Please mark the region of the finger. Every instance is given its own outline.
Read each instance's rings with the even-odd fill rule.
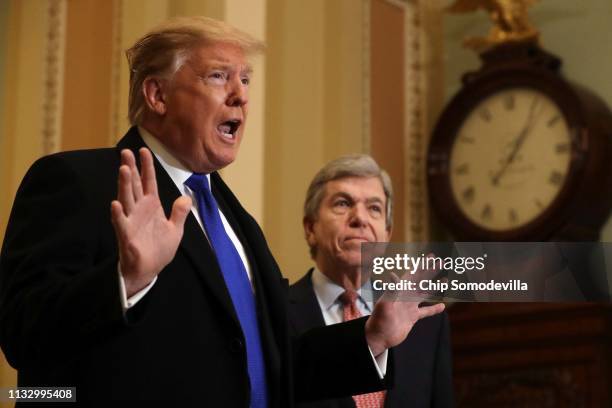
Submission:
[[[399,291],[398,290],[394,290],[386,289],[380,298],[379,301],[389,302],[393,302],[397,299],[399,295]],[[401,280],[399,278],[394,272],[390,272],[388,276],[390,282],[397,283]]]
[[[439,303],[434,305],[428,306],[419,307],[418,310],[418,318],[420,321],[420,319],[435,315],[440,313],[444,311],[445,307],[444,303]]]
[[[136,165],[136,161],[134,155],[132,151],[128,149],[122,149],[121,154],[122,164],[126,166],[130,169],[130,184],[129,188],[131,189],[131,193],[135,202],[140,196],[136,194],[135,188],[134,187],[135,177],[138,178],[138,170]]]
[[[192,201],[190,197],[186,196],[182,196],[177,198],[173,204],[170,220],[180,231],[183,231],[185,221],[189,213],[192,206]]]
[[[134,199],[133,192],[131,184],[131,171],[129,167],[124,164],[119,168],[118,189],[118,195],[117,200],[121,203],[123,212],[126,216],[130,214],[134,207]]]
[[[131,167],[136,164],[135,163],[135,158],[131,150],[127,149],[123,149],[121,152],[121,164]]]
[[[151,194],[157,196],[158,194],[157,188],[156,177],[154,167],[154,161],[151,152],[146,148],[141,148],[140,153],[142,173],[142,179],[144,194]]]
[[[130,167],[131,175],[131,187],[135,202],[141,199],[143,195],[143,191],[141,179],[139,171],[134,157],[131,151],[129,151],[129,163],[126,164]]]
[[[118,238],[122,237],[126,228],[127,220],[121,203],[117,200],[113,200],[111,203],[111,221],[113,225]]]

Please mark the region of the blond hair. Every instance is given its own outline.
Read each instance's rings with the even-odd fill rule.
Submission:
[[[128,117],[133,126],[141,123],[145,107],[144,96],[142,90],[143,84],[146,78],[152,75],[157,75],[170,77],[176,73],[186,60],[191,50],[197,45],[217,43],[229,43],[239,46],[247,56],[257,54],[263,51],[265,47],[264,43],[224,22],[201,16],[181,17],[171,19],[158,26],[137,41],[126,52],[130,73],[129,108]]]

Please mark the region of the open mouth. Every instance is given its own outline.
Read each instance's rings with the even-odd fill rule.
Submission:
[[[241,125],[241,120],[237,119],[232,119],[222,122],[217,128],[223,137],[230,139],[235,139],[237,131]]]

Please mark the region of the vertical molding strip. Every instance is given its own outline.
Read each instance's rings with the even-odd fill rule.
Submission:
[[[362,75],[362,100],[361,115],[362,121],[361,140],[361,152],[368,154],[371,152],[371,98],[370,89],[371,59],[371,25],[370,20],[371,10],[370,5],[372,0],[361,0],[362,14],[362,51],[361,49],[362,61],[361,67]]]
[[[48,154],[58,151],[61,144],[61,136],[63,101],[64,60],[66,27],[66,0],[47,0],[46,28],[43,84],[43,95],[42,106],[43,112],[42,135],[42,154]]]
[[[122,114],[121,109],[120,97],[121,77],[120,73],[122,68],[121,62],[123,57],[122,36],[123,5],[121,0],[113,0],[112,36],[111,65],[111,81],[110,86],[111,90],[110,99],[111,106],[109,112],[109,129],[108,142],[110,146],[115,145],[121,135],[120,123]]]
[[[407,187],[406,192],[407,202],[404,208],[405,214],[405,238],[407,242],[415,242],[424,241],[429,238],[429,221],[427,207],[427,191],[425,183],[425,176],[424,159],[426,148],[427,133],[424,121],[424,113],[426,78],[423,72],[423,48],[421,24],[422,19],[421,12],[422,5],[420,0],[412,0],[407,4],[405,16],[405,114],[406,122],[404,138]]]

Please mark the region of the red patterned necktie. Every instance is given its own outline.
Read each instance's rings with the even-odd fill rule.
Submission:
[[[361,314],[357,306],[356,302],[358,295],[354,290],[347,290],[339,296],[339,298],[343,306],[343,321],[349,321],[361,317]],[[353,396],[353,401],[354,399],[357,408],[382,408],[384,405],[385,391],[380,391],[378,392],[370,393]]]

